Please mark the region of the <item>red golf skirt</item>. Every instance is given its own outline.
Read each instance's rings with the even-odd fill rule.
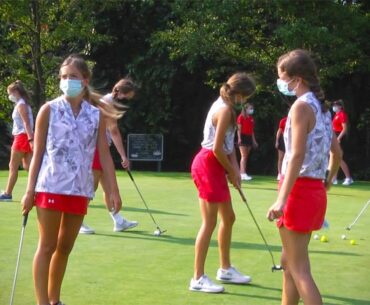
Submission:
[[[95,170],[102,171],[102,166],[100,161],[100,157],[98,149],[96,148],[94,155],[92,166],[92,169]]]
[[[72,195],[55,194],[51,193],[40,192],[35,194],[35,205],[41,208],[43,208],[60,211],[65,213],[82,215],[86,215],[87,211],[87,208],[89,201],[87,197]]]
[[[290,230],[304,233],[308,233],[320,229],[323,223],[327,205],[326,191],[322,180],[303,177],[297,179],[289,195],[283,211],[283,216],[278,219],[277,224],[278,227],[283,226]],[[279,183],[279,190],[283,180],[282,178]]]
[[[27,134],[23,133],[17,135],[16,136],[15,134],[13,142],[12,147],[13,150],[20,151],[25,153],[29,153],[33,151],[32,150],[29,141],[28,143],[28,138]]]
[[[210,203],[217,203],[230,202],[231,200],[230,192],[227,181],[225,169],[223,167],[219,162],[215,156],[212,150],[202,148],[198,153],[193,160],[191,167],[191,172],[193,180],[198,190],[198,197]]]

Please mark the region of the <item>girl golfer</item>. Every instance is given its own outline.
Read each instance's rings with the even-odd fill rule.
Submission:
[[[103,103],[99,102],[99,97],[90,92],[88,86],[91,74],[85,61],[77,55],[70,55],[62,64],[60,70],[60,89],[64,94],[45,104],[41,107],[37,118],[35,131],[34,156],[31,162],[30,171],[26,193],[22,200],[24,214],[28,213],[35,204],[37,211],[39,234],[39,243],[34,257],[33,272],[35,291],[38,305],[61,304],[60,298],[62,282],[66,268],[68,259],[87,209],[88,201],[94,194],[93,185],[92,162],[96,145],[100,152],[101,163],[109,181],[110,189],[110,201],[115,210],[119,211],[121,207],[121,201],[114,173],[114,168],[107,144],[104,121],[101,117],[103,111],[106,115],[119,116],[114,109]],[[97,104],[98,108],[91,105],[91,103]]]
[[[221,220],[218,232],[218,240],[220,260],[220,267],[217,272],[217,279],[224,282],[235,283],[248,283],[252,278],[241,273],[230,263],[230,247],[233,224],[235,220],[235,215],[232,207],[231,198],[226,176],[236,189],[240,187],[240,175],[234,147],[234,139],[236,128],[236,113],[233,107],[244,103],[255,92],[255,82],[245,73],[236,73],[230,77],[220,90],[220,97],[214,102],[209,111],[205,123],[202,147],[192,162],[191,171],[193,179],[198,190],[200,210],[202,219],[202,224],[196,238],[195,247],[194,275],[190,282],[189,290],[215,293],[224,291],[223,286],[214,283],[205,273],[204,267],[211,237],[217,223],[217,215],[220,215]]]
[[[278,89],[284,94],[297,96],[296,100],[290,109],[284,133],[286,151],[283,161],[280,188],[277,199],[268,211],[267,216],[270,221],[277,219],[277,224],[282,242],[282,254],[281,263],[283,267],[283,279],[282,304],[298,304],[301,298],[305,305],[321,305],[322,301],[320,293],[311,275],[308,251],[308,246],[312,231],[320,229],[323,223],[327,204],[325,187],[328,189],[334,176],[338,169],[341,157],[341,150],[336,138],[332,134],[330,112],[324,107],[324,94],[320,86],[315,65],[309,54],[303,50],[295,50],[281,56],[278,61],[277,66],[279,78],[277,82]],[[325,173],[328,166],[328,157],[330,151],[329,173],[325,183]]]
[[[12,201],[12,192],[17,180],[19,167],[22,162],[23,169],[28,170],[32,156],[33,136],[33,130],[34,124],[31,106],[29,104],[29,95],[21,81],[17,80],[8,86],[7,91],[11,102],[15,104],[12,115],[13,125],[12,133],[14,138],[11,150],[11,155],[9,165],[9,175],[7,185],[5,191],[0,194],[0,201]]]

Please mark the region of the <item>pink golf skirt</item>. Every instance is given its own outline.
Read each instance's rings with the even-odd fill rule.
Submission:
[[[28,138],[27,134],[23,133],[17,135],[16,136],[15,134],[13,142],[12,147],[13,150],[20,151],[25,153],[29,153],[32,152],[32,149],[28,140]]]
[[[227,181],[225,169],[223,167],[219,162],[211,149],[202,148],[197,154],[194,158],[191,167],[191,172],[193,180],[198,190],[198,194],[199,198],[204,200],[210,203],[217,203],[230,202],[231,200],[230,192]]]
[[[35,205],[41,208],[49,209],[71,214],[83,215],[87,215],[87,209],[89,201],[87,197],[82,196],[70,195],[57,194],[42,192],[38,192],[35,196]]]
[[[324,221],[327,203],[326,191],[322,180],[303,177],[296,180],[290,193],[283,211],[283,215],[278,219],[277,224],[278,228],[283,226],[290,230],[304,233],[308,233],[320,229]],[[283,179],[281,179],[279,183],[279,190],[282,183]]]
[[[102,171],[102,166],[100,161],[100,157],[98,149],[96,148],[94,155],[92,166],[92,169],[95,170]]]

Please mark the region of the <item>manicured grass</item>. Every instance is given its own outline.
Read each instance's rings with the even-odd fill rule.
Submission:
[[[232,261],[239,269],[253,277],[253,283],[247,286],[235,285],[226,285],[226,293],[217,295],[189,292],[188,286],[193,270],[194,240],[200,224],[200,218],[196,190],[188,173],[158,173],[133,171],[135,180],[160,227],[168,230],[162,237],[153,236],[155,227],[126,172],[117,172],[124,204],[123,213],[128,219],[140,221],[139,227],[127,232],[117,233],[112,232],[113,224],[102,203],[102,192],[98,189],[96,198],[91,204],[85,222],[96,230],[96,235],[79,235],[69,261],[62,292],[62,301],[69,305],[103,304],[118,305],[124,304],[137,305],[157,304],[161,305],[234,304],[274,305],[280,303],[282,277],[280,272],[271,273],[271,259],[247,210],[236,191],[232,190],[234,208],[237,216],[233,234]],[[329,203],[327,217],[331,227],[325,233],[329,239],[328,244],[312,239],[310,247],[312,270],[326,304],[352,304],[361,305],[370,304],[370,228],[370,207],[350,232],[345,230],[370,198],[370,182],[357,182],[350,187],[334,186],[328,196]],[[0,202],[0,304],[9,304],[21,229],[20,201],[26,184],[26,174],[21,173],[13,195],[14,203]],[[271,177],[256,176],[251,182],[243,183],[243,187],[255,216],[271,247],[276,261],[280,258],[281,245],[276,226],[266,220],[265,213],[276,197],[276,181]],[[32,261],[38,238],[35,210],[31,211],[26,229],[14,304],[35,305],[32,277]],[[218,264],[217,240],[214,233],[206,265],[206,273],[214,279]],[[0,173],[0,187],[4,188],[8,173],[4,171]],[[356,246],[349,245],[349,240],[341,240],[342,233],[357,241]]]

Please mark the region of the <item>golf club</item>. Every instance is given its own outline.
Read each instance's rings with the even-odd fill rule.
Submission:
[[[238,190],[241,197],[243,201],[247,207],[254,222],[261,236],[270,255],[272,260],[273,265],[271,269],[272,271],[272,272],[281,270],[283,269],[281,265],[276,265],[275,262],[272,252],[261,230],[254,216],[245,196],[240,187],[239,186]]]
[[[150,216],[153,222],[156,226],[157,229],[154,231],[154,235],[156,236],[160,236],[163,233],[167,231],[168,230],[161,230],[159,226],[155,220],[149,209],[147,204],[142,195],[134,179],[130,170],[127,170],[127,172],[135,187],[143,202],[146,208],[146,209]]]
[[[352,226],[356,224],[356,223],[360,217],[364,212],[367,208],[370,203],[370,200],[369,200],[362,209],[358,215],[355,219],[350,225],[346,227],[346,230],[351,230]]]
[[[29,214],[25,214],[23,217],[23,221],[22,225],[21,236],[19,246],[15,272],[14,278],[11,295],[10,301],[10,305],[13,305],[14,296],[17,278],[18,271],[20,259],[21,252],[23,243],[25,228],[27,223],[28,215]]]

